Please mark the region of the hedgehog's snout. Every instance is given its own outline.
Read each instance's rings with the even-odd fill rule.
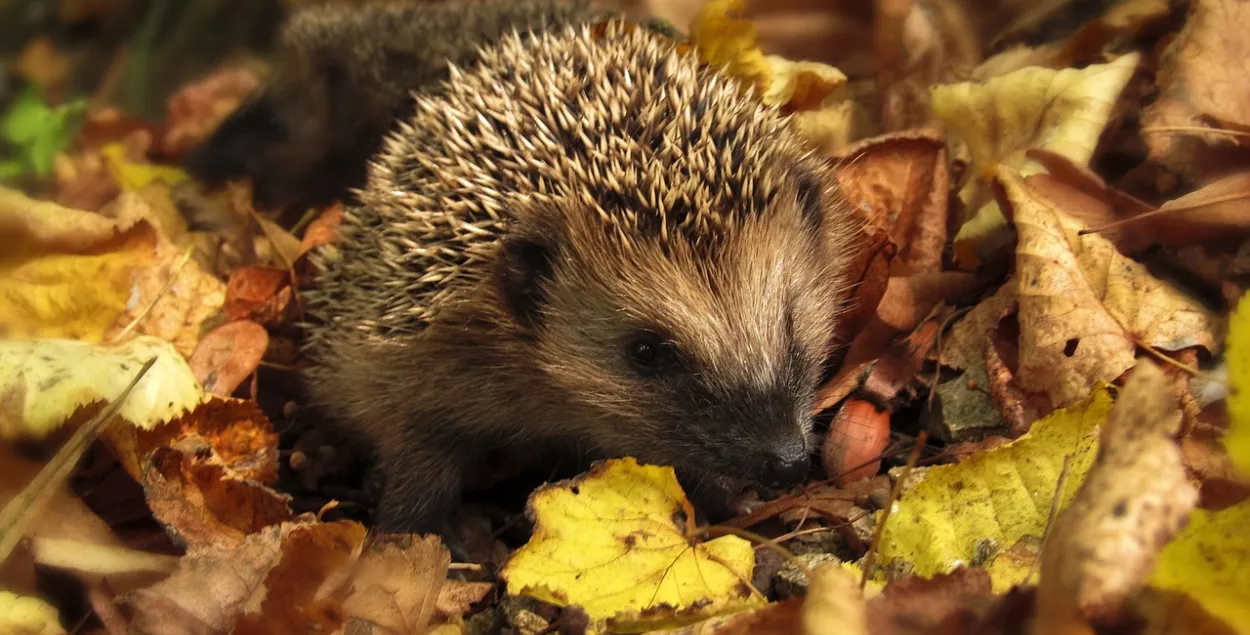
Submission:
[[[789,438],[777,448],[766,453],[762,461],[762,467],[759,479],[765,487],[782,490],[790,489],[806,481],[810,471],[811,463],[803,437],[797,438]]]

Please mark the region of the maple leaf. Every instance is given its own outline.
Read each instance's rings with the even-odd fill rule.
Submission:
[[[1083,69],[1054,70],[1030,66],[980,83],[968,82],[932,87],[933,114],[968,145],[974,176],[958,195],[971,216],[955,237],[956,258],[963,267],[974,267],[1006,246],[1011,240],[1005,217],[992,199],[989,184],[1000,164],[1027,176],[1044,171],[1041,165],[1027,158],[1027,151],[1036,148],[1048,149],[1084,166],[1090,159],[1117,99],[1141,59],[1137,52],[1121,56],[1111,63],[1092,65]]]
[[[6,440],[43,438],[60,428],[82,407],[114,399],[130,381],[134,373],[150,358],[156,357],[156,364],[141,380],[119,411],[119,416],[133,426],[150,428],[192,409],[201,401],[201,389],[184,358],[166,342],[155,338],[141,337],[116,346],[104,346],[69,340],[0,340],[0,438]]]
[[[526,595],[561,606],[577,605],[586,611],[597,631],[632,632],[685,624],[713,615],[754,607],[766,602],[749,584],[755,556],[750,544],[737,536],[725,536],[703,543],[694,542],[694,511],[677,482],[672,468],[642,465],[631,459],[609,460],[577,480],[543,487],[530,496],[529,512],[535,520],[534,537],[511,557],[501,572],[510,594]]]
[[[1098,442],[1090,433],[1107,418],[1113,400],[1104,386],[1081,401],[1035,422],[1029,432],[1010,443],[971,456],[957,464],[932,467],[904,490],[882,531],[879,552],[883,565],[897,558],[912,566],[915,574],[926,577],[951,571],[959,566],[978,562],[978,548],[988,543],[1006,547],[1026,536],[1042,537],[1053,497],[1058,496],[1062,505],[1071,500],[1095,456]],[[1023,580],[1000,576],[1004,571],[991,569],[993,589],[1000,593]],[[1055,493],[1066,456],[1072,458],[1063,491]]]
[[[1196,487],[1188,481],[1180,450],[1173,438],[1181,421],[1179,405],[1164,371],[1146,359],[1138,361],[1101,430],[1097,460],[1069,505],[1058,515],[1042,555],[1038,603],[1043,630],[1060,630],[1057,625],[1070,621],[1097,621],[1115,618],[1126,600],[1143,586],[1160,548],[1176,533],[1199,498]]]
[[[1217,351],[1214,333],[1221,321],[1202,304],[1170,284],[1152,276],[1144,265],[1121,255],[1109,241],[1097,235],[1078,236],[1081,225],[1042,198],[1009,169],[1003,168],[998,172],[1019,236],[1017,255],[1021,361],[1017,379],[1023,390],[1046,393],[1055,407],[1063,407],[1083,397],[1097,380],[1111,381],[1133,365],[1136,346],[1150,346],[1172,351],[1195,346]]]

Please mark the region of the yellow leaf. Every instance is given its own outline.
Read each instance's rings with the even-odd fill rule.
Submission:
[[[1244,501],[1236,505],[1216,512],[1198,509],[1191,512],[1187,526],[1160,552],[1150,583],[1152,587],[1183,592],[1200,604],[1208,613],[1223,620],[1229,627],[1242,634],[1250,634],[1250,533],[1245,530],[1250,524],[1250,501]]]
[[[158,235],[150,224],[120,225],[94,214],[34,201],[14,192],[0,192],[0,224],[13,250],[12,257],[0,261],[0,332],[15,337],[67,337],[98,342],[125,311],[135,273],[154,262]]]
[[[974,178],[959,192],[966,210],[978,210],[956,236],[955,250],[961,265],[971,268],[1010,243],[1010,232],[1001,211],[992,200],[988,185],[1000,162],[1023,176],[1045,172],[1042,166],[1024,156],[1029,149],[1040,148],[1055,152],[1082,166],[1088,164],[1113,107],[1141,58],[1134,52],[1107,64],[1092,65],[1084,69],[1055,70],[1032,66],[978,83],[967,82],[931,88],[933,114],[968,145]]]
[[[126,334],[148,334],[172,341],[183,355],[192,354],[204,322],[218,312],[225,299],[225,284],[188,257],[190,253],[171,244],[158,230],[149,207],[137,193],[125,192],[116,200],[116,219],[33,200],[17,192],[0,188],[0,234],[5,237],[7,249],[0,250],[0,334],[13,338],[64,338],[96,342]]]
[[[1230,420],[1230,428],[1223,440],[1231,461],[1243,475],[1250,477],[1250,292],[1242,297],[1230,319],[1226,343],[1226,354],[1229,388],[1226,405]]]
[[[728,535],[701,544],[692,540],[694,511],[678,484],[672,468],[640,465],[633,459],[607,461],[579,479],[545,487],[531,495],[529,506],[536,525],[530,542],[516,552],[501,571],[509,593],[534,597],[560,606],[579,605],[592,618],[594,631],[633,632],[672,627],[766,603],[749,585],[755,559],[751,544],[740,538]]]
[[[190,178],[186,172],[178,168],[148,163],[131,162],[127,159],[124,146],[117,141],[103,146],[100,151],[114,177],[124,190],[139,191],[155,182],[162,182],[168,185],[173,185]]]
[[[825,98],[846,84],[847,77],[838,69],[816,62],[796,62],[777,56],[767,56],[758,48],[756,27],[749,21],[741,17],[745,9],[745,0],[711,0],[703,5],[690,27],[690,38],[702,63],[720,69],[757,90],[763,103],[770,106],[783,106],[793,111],[807,111],[819,109]]]
[[[904,492],[883,529],[880,553],[883,564],[898,558],[912,565],[916,574],[927,577],[951,571],[961,565],[972,565],[1027,536],[1042,537],[1065,457],[1073,456],[1061,500],[1065,506],[1077,490],[1094,457],[1099,442],[1093,433],[1106,418],[1113,402],[1105,385],[1081,402],[1036,421],[1028,433],[1006,445],[974,455],[958,464],[929,468],[922,479]],[[992,578],[994,591],[1002,592],[1020,580]]]
[[[58,610],[39,598],[18,595],[9,591],[0,590],[0,632],[9,635],[60,635],[66,632],[61,625]]]
[[[34,340],[22,341],[0,340],[0,440],[43,438],[63,424],[78,408],[92,403],[112,400],[123,390],[145,361],[156,355],[158,361],[140,381],[120,409],[119,415],[133,425],[147,429],[190,410],[201,401],[200,387],[184,358],[167,342],[152,337],[138,337],[121,345],[109,347],[69,340]]]

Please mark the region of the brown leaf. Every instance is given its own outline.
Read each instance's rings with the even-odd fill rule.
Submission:
[[[1242,126],[1250,125],[1250,84],[1244,79],[1250,68],[1250,43],[1245,36],[1245,25],[1250,24],[1250,4],[1237,0],[1195,0],[1189,3],[1189,13],[1184,27],[1162,53],[1156,84],[1161,95],[1143,112],[1142,133],[1151,159],[1179,172],[1200,178],[1245,161],[1248,156],[1233,136],[1219,133],[1216,121],[1226,121]]]
[[[879,622],[873,623],[872,633],[924,632],[929,633],[965,633],[977,622],[984,602],[992,597],[990,578],[985,569],[961,567],[949,573],[940,574],[928,579],[912,575],[893,581],[884,588],[882,595],[870,601],[870,616]]]
[[[1111,243],[1096,235],[1077,236],[1082,225],[1056,208],[1006,168],[997,177],[1007,194],[1002,204],[1011,207],[1019,238],[1017,252],[1020,336],[1020,366],[1016,380],[1025,391],[1046,393],[1055,408],[1064,407],[1084,398],[1097,380],[1112,381],[1132,365],[1137,344],[1173,351],[1197,345],[1216,351],[1214,331],[1220,320],[1207,309],[1168,283],[1153,277],[1144,266],[1120,254]]]
[[[450,554],[436,536],[421,537],[409,535],[390,537],[369,542],[353,569],[342,605],[348,623],[363,622],[387,634],[424,633],[430,625],[441,617],[437,604],[450,560]]]
[[[960,370],[966,370],[984,359],[984,352],[989,340],[991,330],[996,326],[1004,312],[1014,312],[1017,302],[1015,278],[1011,278],[1006,282],[991,296],[983,300],[953,326],[948,335],[943,336],[939,349],[935,351],[934,358],[940,353],[940,362],[944,365]]]
[[[1143,586],[1159,550],[1179,529],[1197,500],[1197,490],[1187,479],[1179,448],[1173,439],[1182,418],[1168,378],[1153,362],[1140,358],[1101,430],[1098,456],[1071,503],[1058,516],[1043,550],[1038,602],[1039,629],[1054,633],[1065,623],[1118,619],[1125,601]]]
[[[149,505],[155,517],[179,540],[191,547],[206,546],[228,547],[239,544],[249,535],[268,527],[291,520],[292,514],[288,506],[289,496],[281,495],[258,483],[235,478],[222,466],[199,460],[194,455],[168,448],[158,448],[150,456],[141,479]]]
[[[873,223],[865,210],[856,208],[854,214],[862,223],[864,239],[852,262],[848,266],[847,279],[854,289],[847,311],[842,317],[838,326],[838,334],[843,341],[850,341],[873,319],[889,282],[889,271],[897,250],[884,227]],[[849,348],[840,348],[830,361],[831,367],[841,367]]]
[[[134,610],[133,631],[155,635],[240,632],[235,627],[255,633],[304,633],[314,628],[328,632],[327,625],[307,616],[299,602],[311,597],[328,572],[349,559],[354,548],[364,539],[365,529],[357,523],[344,521],[333,523],[288,522],[262,529],[247,536],[236,544],[223,546],[209,545],[191,548],[181,562],[179,569],[168,578],[148,588],[135,592],[122,599]],[[254,630],[262,617],[266,618],[260,631]]]
[[[885,131],[904,130],[929,124],[932,118],[929,87],[953,79],[954,71],[974,68],[981,59],[981,44],[963,4],[946,0],[891,0],[877,3],[875,24],[878,64],[878,86],[881,104],[881,120]]]
[[[257,529],[290,519],[287,499],[265,486],[277,480],[278,438],[255,402],[214,397],[202,404],[194,411],[149,431],[132,428],[110,428],[107,437],[128,473],[142,485],[153,513],[168,529],[189,545],[232,546]]]
[[[243,68],[225,68],[197,82],[185,86],[170,98],[167,111],[168,130],[160,145],[160,151],[169,156],[180,156],[206,139],[225,116],[235,109],[250,92],[258,85],[259,81],[255,74]]]
[[[841,165],[836,173],[844,195],[857,207],[867,211],[877,224],[885,227],[899,252],[892,265],[891,276],[940,271],[947,226],[949,187],[945,138],[938,131],[920,130],[879,136],[858,143],[840,152],[836,159]]]
[[[254,320],[264,325],[275,326],[283,323],[294,298],[294,291],[291,284],[289,271],[285,269],[259,266],[245,266],[233,271],[228,280],[223,310],[229,320]]]
[[[846,354],[846,364],[856,364],[881,357],[896,338],[913,330],[941,303],[950,301],[976,290],[983,283],[974,273],[949,271],[890,278],[885,293],[881,298],[873,318],[858,331]]]
[[[1229,244],[1236,245],[1250,236],[1250,214],[1247,207],[1250,202],[1250,170],[1229,174],[1191,193],[1163,204],[1157,214],[1136,222],[1145,224],[1151,228],[1159,243],[1174,246]]]
[[[268,343],[268,333],[261,325],[247,319],[228,323],[212,331],[200,340],[195,352],[188,361],[205,392],[222,396],[230,396],[244,380],[253,373],[262,359]]]

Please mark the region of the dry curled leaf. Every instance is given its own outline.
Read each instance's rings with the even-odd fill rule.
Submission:
[[[900,250],[893,263],[891,276],[934,272],[940,269],[946,238],[949,180],[945,139],[939,132],[922,130],[884,135],[859,142],[841,151],[834,159],[840,163],[836,175],[843,194],[850,204],[868,212],[878,225],[886,228],[891,238]]]
[[[1180,425],[1180,412],[1173,390],[1163,371],[1147,359],[1139,360],[1102,428],[1098,459],[1085,477],[1084,482],[1068,507],[1059,514],[1042,554],[1038,613],[1043,629],[1057,628],[1060,623],[1118,619],[1123,602],[1145,584],[1160,548],[1177,532],[1197,500],[1197,489],[1188,481],[1179,448],[1172,437]]]
[[[1051,204],[1005,167],[998,173],[1019,234],[1017,253],[1021,361],[1017,380],[1024,390],[1047,393],[1056,408],[1081,400],[1098,380],[1111,381],[1132,366],[1137,345],[1173,351],[1195,346],[1218,351],[1215,336],[1220,320],[1207,308],[1175,286],[1152,276],[1145,266],[1120,254],[1110,242],[1097,235],[1078,236],[1081,225]]]
[[[242,382],[254,372],[262,359],[268,344],[268,334],[262,326],[248,319],[228,323],[212,331],[202,338],[189,360],[190,365],[206,393],[222,396],[230,396]]]

